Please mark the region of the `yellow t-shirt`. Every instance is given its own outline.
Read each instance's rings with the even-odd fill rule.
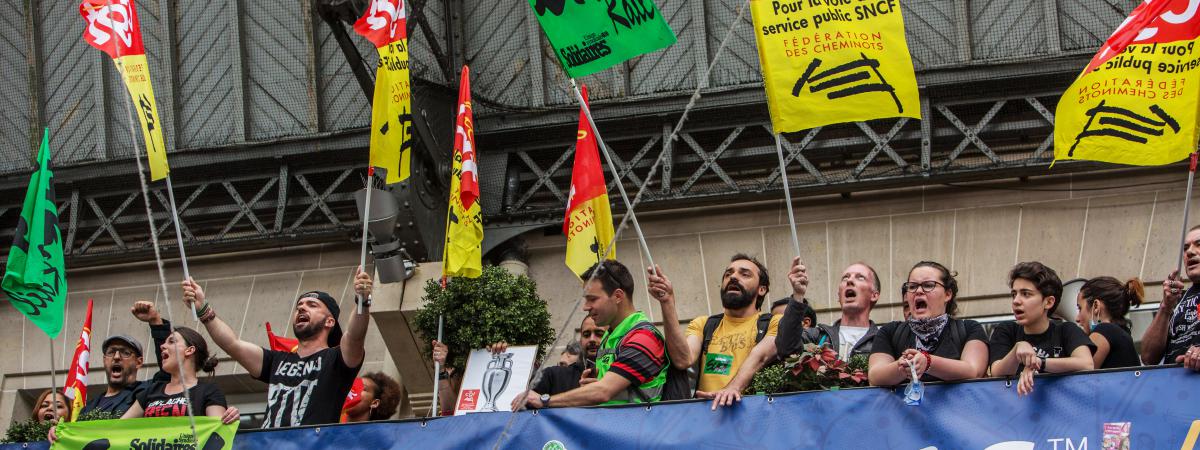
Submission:
[[[756,326],[759,313],[745,318],[724,317],[714,332],[706,354],[701,355],[702,371],[699,382],[699,390],[710,392],[720,390],[735,376],[738,370],[756,344],[755,339],[757,332]],[[686,336],[696,336],[703,339],[703,330],[709,316],[701,316],[690,322],[686,332]],[[781,315],[773,315],[765,336],[776,336]]]

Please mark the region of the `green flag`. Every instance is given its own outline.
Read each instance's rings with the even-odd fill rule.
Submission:
[[[0,288],[7,294],[11,303],[21,312],[52,339],[57,337],[63,326],[67,289],[63,249],[58,220],[52,173],[49,168],[50,153],[49,146],[49,132],[47,128],[38,155],[38,168],[31,176],[29,185],[16,229],[14,242],[10,250]]]
[[[577,78],[598,72],[629,59],[667,47],[676,41],[675,35],[652,0],[618,0],[599,1],[595,0],[529,0],[532,7],[560,62],[570,77]]]
[[[121,449],[140,450],[177,449],[228,450],[232,449],[239,422],[224,426],[217,417],[195,416],[196,435],[194,439],[188,417],[181,417],[163,417],[143,418],[135,420],[108,420],[77,422],[69,422],[58,425],[56,432],[58,439],[50,448],[55,450],[66,449],[97,449],[116,450]]]

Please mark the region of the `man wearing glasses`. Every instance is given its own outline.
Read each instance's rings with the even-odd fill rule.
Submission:
[[[169,382],[171,376],[160,369],[149,381],[137,381],[137,372],[143,365],[143,349],[138,340],[127,335],[116,335],[108,338],[102,344],[103,361],[107,385],[104,395],[90,397],[80,413],[85,414],[91,411],[105,411],[120,417],[131,406],[137,392],[155,381]],[[153,303],[146,301],[137,301],[131,309],[131,313],[139,320],[148,324],[157,350],[171,334],[169,322],[161,318]],[[154,351],[156,359],[161,365],[161,352]]]

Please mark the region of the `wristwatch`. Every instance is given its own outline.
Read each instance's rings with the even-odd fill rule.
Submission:
[[[541,394],[539,398],[542,404],[542,408],[549,407],[549,405],[551,396],[548,394]]]

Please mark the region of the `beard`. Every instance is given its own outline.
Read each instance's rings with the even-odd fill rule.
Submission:
[[[293,325],[293,333],[299,341],[306,341],[316,336],[322,328],[321,324],[311,320],[305,325]]]
[[[748,291],[738,284],[730,283],[737,287],[737,292],[728,291],[729,284],[727,284],[721,296],[722,306],[727,309],[741,309],[750,305],[755,299],[754,293]]]

